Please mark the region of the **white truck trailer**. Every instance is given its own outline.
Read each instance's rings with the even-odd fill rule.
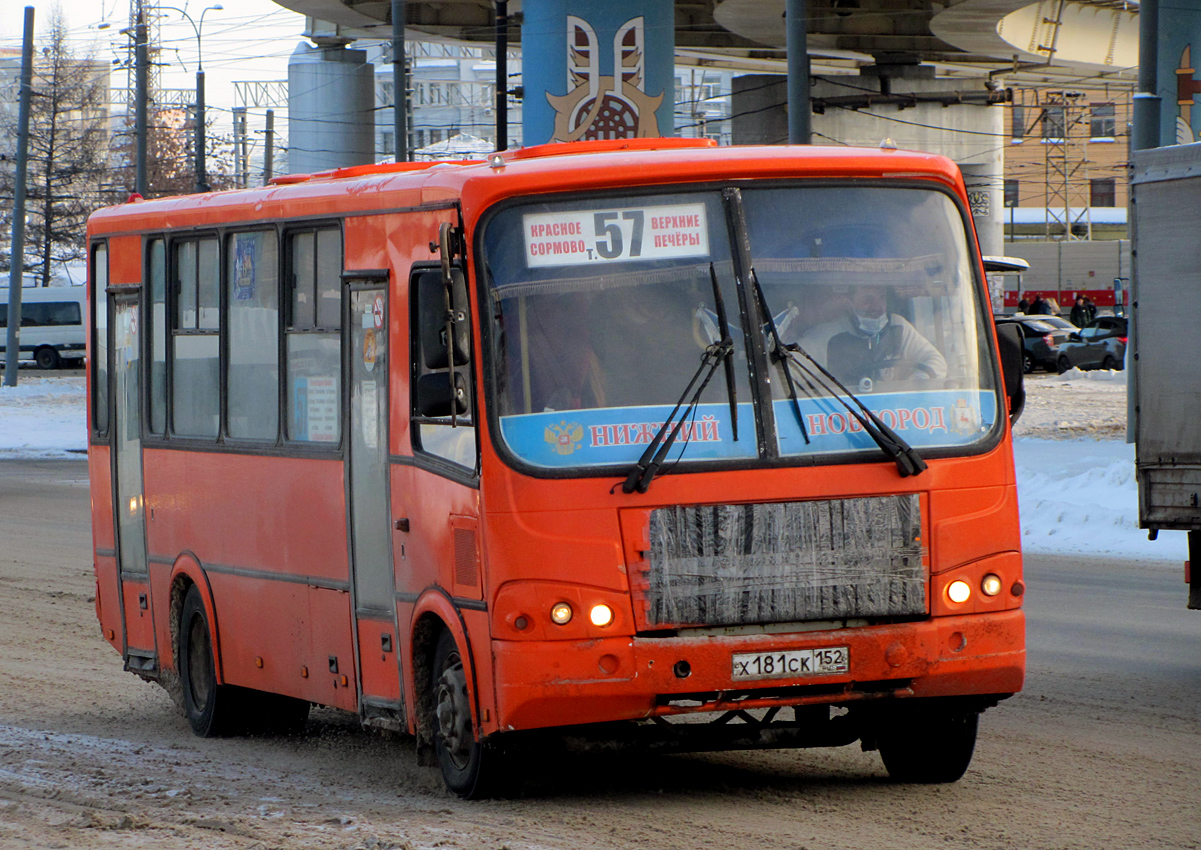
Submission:
[[[1201,610],[1201,374],[1197,352],[1201,344],[1201,147],[1200,143],[1135,152],[1131,167],[1133,270],[1131,345],[1128,350],[1130,422],[1135,441],[1140,523],[1154,540],[1160,530],[1187,530],[1190,559],[1185,564],[1189,608]]]

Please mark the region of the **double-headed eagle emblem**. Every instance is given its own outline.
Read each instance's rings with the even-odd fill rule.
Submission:
[[[551,445],[554,451],[561,455],[569,455],[581,447],[584,434],[583,427],[577,423],[568,423],[564,420],[557,424],[551,424],[545,429],[544,440]]]

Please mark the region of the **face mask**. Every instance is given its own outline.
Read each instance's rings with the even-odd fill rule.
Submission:
[[[877,317],[867,317],[856,314],[856,318],[860,331],[869,336],[874,336],[880,333],[887,326],[889,317],[886,311]]]

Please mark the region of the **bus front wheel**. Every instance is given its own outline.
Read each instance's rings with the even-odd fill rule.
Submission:
[[[58,368],[60,364],[60,359],[56,349],[49,347],[41,347],[35,353],[35,360],[40,369],[47,370],[53,370]]]
[[[179,668],[185,713],[194,732],[201,737],[218,737],[231,733],[237,711],[234,704],[237,700],[233,688],[217,684],[210,626],[198,586],[193,585],[187,592],[182,609],[179,634]]]
[[[494,793],[494,780],[500,771],[499,752],[496,747],[476,738],[465,666],[453,634],[444,630],[439,637],[432,667],[432,688],[435,713],[434,722],[434,746],[437,760],[447,787],[456,794],[466,799],[487,798]]]
[[[897,782],[930,784],[955,782],[963,776],[971,762],[976,741],[979,715],[973,711],[927,713],[919,718],[911,715],[904,721],[889,725],[888,729],[880,734],[878,744],[880,754],[891,779]]]

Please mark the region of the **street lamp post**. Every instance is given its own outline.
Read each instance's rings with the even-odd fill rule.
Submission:
[[[196,79],[196,116],[195,139],[195,190],[199,193],[210,191],[206,173],[205,128],[205,77],[203,69],[202,40],[202,29],[205,14],[209,11],[222,10],[224,6],[216,4],[205,8],[201,13],[197,22],[182,8],[159,5],[158,9],[172,10],[180,13],[193,27],[197,41],[198,53]]]

